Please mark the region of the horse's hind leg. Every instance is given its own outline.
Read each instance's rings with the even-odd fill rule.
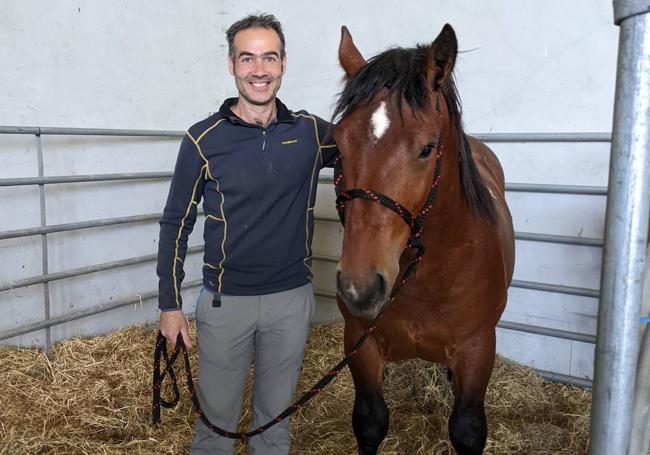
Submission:
[[[352,419],[353,427],[360,455],[375,455],[381,443],[387,434],[389,419],[389,412],[383,398],[382,387],[384,368],[384,363],[373,339],[369,338],[359,352],[350,362],[350,366],[355,386],[355,398]],[[346,339],[354,337],[349,336],[346,328]],[[352,342],[356,341],[356,337]]]
[[[484,408],[484,400],[487,387],[494,363],[495,353],[495,334],[493,329],[490,333],[467,340],[453,355],[450,364],[453,375],[453,387],[455,398],[454,407],[449,420],[449,431],[451,443],[459,455],[482,455],[487,437],[487,423]]]

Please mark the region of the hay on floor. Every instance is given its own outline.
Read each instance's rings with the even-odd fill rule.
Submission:
[[[88,339],[71,339],[55,346],[50,360],[39,350],[0,348],[0,454],[119,454],[188,453],[195,416],[186,390],[182,389],[182,401],[174,410],[162,409],[162,426],[153,429],[150,423],[152,354],[156,333],[144,327],[134,327],[105,336]],[[498,358],[485,404],[490,429],[485,454],[585,454],[588,441],[590,391],[544,381],[529,370]],[[389,432],[380,450],[380,454],[453,454],[447,433],[447,422],[453,399],[443,368],[421,361],[408,361],[391,365],[386,374],[385,396],[391,415]],[[292,454],[347,455],[357,452],[350,421],[354,390],[347,368],[340,377],[292,418]],[[342,350],[342,323],[316,327],[310,336],[298,392],[308,388],[340,359]],[[241,423],[246,426],[250,419],[249,411],[245,411]],[[245,454],[244,446],[238,442],[238,454]]]

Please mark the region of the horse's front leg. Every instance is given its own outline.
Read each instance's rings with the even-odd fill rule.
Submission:
[[[487,422],[484,409],[484,400],[495,357],[495,337],[494,328],[486,333],[473,337],[458,347],[451,360],[449,365],[452,372],[452,382],[455,399],[453,411],[449,419],[449,433],[452,444],[459,455],[482,455],[487,437]]]
[[[383,398],[382,387],[384,368],[384,362],[377,345],[373,337],[369,337],[365,344],[351,360],[349,364],[355,386],[355,400],[353,410],[352,423],[360,455],[375,455],[381,443],[387,434],[389,419],[389,411]],[[363,333],[360,328],[356,330],[346,325],[345,334],[345,342],[346,350],[350,348]]]

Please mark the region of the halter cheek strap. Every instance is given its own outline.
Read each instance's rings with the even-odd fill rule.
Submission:
[[[343,226],[345,223],[345,207],[347,202],[354,199],[364,199],[376,202],[398,214],[410,228],[410,235],[405,249],[412,248],[417,248],[419,257],[424,254],[424,246],[420,239],[425,217],[431,209],[435,198],[440,180],[442,151],[442,144],[438,140],[434,176],[430,191],[424,206],[415,217],[403,205],[384,194],[372,190],[359,188],[344,190],[341,155],[337,156],[334,163],[334,168],[335,176],[334,180],[336,195],[337,193],[336,205],[339,217]]]

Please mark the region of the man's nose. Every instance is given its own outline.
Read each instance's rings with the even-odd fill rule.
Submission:
[[[255,60],[254,58],[253,74],[256,75],[264,75],[265,73],[265,69],[263,60],[260,58],[256,58]]]

